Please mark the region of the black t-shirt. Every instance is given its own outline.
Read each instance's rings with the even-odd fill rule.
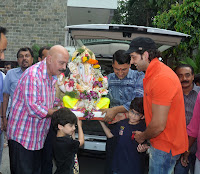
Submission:
[[[73,140],[70,136],[66,136],[64,137],[56,137],[54,140],[53,146],[54,156],[56,163],[57,168],[55,174],[73,174],[74,157],[76,153],[77,153],[79,148],[80,142],[76,140]]]
[[[144,163],[145,159],[144,158],[145,153],[141,153],[137,151],[137,148],[138,144],[135,140],[135,139],[130,138],[132,137],[132,132],[137,130],[140,131],[144,131],[146,126],[145,127],[145,123],[142,119],[139,123],[135,125],[131,125],[128,123],[129,119],[124,119],[126,120],[119,121],[116,125],[111,131],[114,136],[117,137],[117,142],[114,153],[112,166],[112,170],[117,173],[120,174],[143,174],[144,172]]]

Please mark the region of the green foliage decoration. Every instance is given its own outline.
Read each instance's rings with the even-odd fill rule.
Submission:
[[[76,51],[79,52],[81,54],[86,50],[82,48],[80,48]]]
[[[70,92],[65,92],[67,93],[64,93],[72,98],[78,98],[79,96],[77,92],[78,91],[72,91]]]

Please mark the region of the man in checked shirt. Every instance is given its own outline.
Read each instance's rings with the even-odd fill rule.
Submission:
[[[15,173],[26,174],[43,174],[42,171],[42,149],[44,145],[47,134],[49,130],[51,121],[50,118],[44,118],[48,115],[52,115],[56,111],[55,106],[58,105],[59,101],[55,96],[55,84],[57,80],[57,76],[61,74],[66,68],[67,62],[68,64],[69,54],[65,48],[59,45],[55,45],[50,49],[49,54],[45,60],[34,65],[25,71],[19,81],[13,96],[13,100],[10,112],[10,116],[8,120],[8,125],[7,130],[9,150],[10,162],[10,166],[11,174]]]
[[[186,125],[189,125],[193,115],[193,112],[197,96],[200,90],[200,87],[195,85],[194,80],[194,70],[192,66],[185,64],[181,64],[175,68],[175,72],[179,78],[182,86],[184,98],[185,109],[186,121]],[[195,154],[197,149],[197,145],[196,140],[195,142],[189,151],[190,154],[188,159],[189,161],[189,165],[188,163],[187,167],[182,166],[181,163],[180,159],[178,160],[176,165],[175,168],[175,174],[188,174],[188,173],[190,169],[190,173],[193,174],[194,172],[194,167],[196,158]]]

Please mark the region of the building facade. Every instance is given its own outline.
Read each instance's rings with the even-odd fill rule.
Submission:
[[[67,25],[80,24],[79,20],[81,16],[86,16],[84,23],[108,23],[110,20],[110,15],[113,14],[113,9],[117,9],[117,0],[104,0],[100,1],[96,0],[84,0],[84,4],[82,0],[5,0],[0,2],[0,26],[6,27],[8,30],[7,36],[8,42],[8,46],[7,50],[5,54],[6,58],[6,61],[16,61],[16,54],[19,48],[27,46],[31,48],[34,44],[38,44],[40,46],[60,44],[64,46],[65,38],[65,32],[64,27]],[[107,16],[103,16],[99,19],[93,20],[97,14],[92,13],[93,11],[97,11],[101,9],[103,15],[104,13],[103,8],[105,7],[104,11],[112,10]],[[91,20],[89,16],[93,18]],[[2,61],[0,67],[2,67]],[[69,11],[69,14],[66,12]],[[97,10],[93,10],[96,8]]]
[[[7,50],[5,54],[6,60],[16,60],[16,54],[19,48],[26,46],[31,47],[35,44],[42,46],[49,44],[53,45],[58,44],[64,45],[64,26],[66,25],[67,17],[66,13],[67,13],[67,0],[7,0],[5,1],[1,1],[0,6],[0,25],[7,28],[9,32],[8,32],[7,36],[8,40],[8,46]]]

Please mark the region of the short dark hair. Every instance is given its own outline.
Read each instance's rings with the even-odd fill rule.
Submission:
[[[50,50],[51,47],[48,46],[44,46],[40,48],[38,54],[39,54],[38,57],[42,58],[42,54],[43,50],[46,50],[44,49],[49,50]]]
[[[22,51],[29,51],[32,57],[34,57],[34,54],[31,48],[27,47],[22,47],[24,48],[20,48],[17,53],[17,58],[19,58],[19,53]]]
[[[149,53],[149,58],[148,58],[150,62],[155,58],[157,58],[161,57],[161,55],[160,51],[159,51],[156,49],[148,49],[150,50],[140,50],[136,51],[136,53],[141,55],[146,51]]]
[[[62,125],[63,126],[69,123],[72,124],[77,124],[77,118],[75,114],[68,108],[60,108],[60,109],[53,113],[52,117],[51,115],[52,121],[52,125],[54,130],[57,131],[58,129],[58,124]]]
[[[192,75],[194,75],[194,69],[191,65],[187,64],[179,64],[179,65],[175,67],[174,72],[176,73],[178,69],[183,68],[190,68],[191,70]]]
[[[130,105],[130,109],[133,109],[139,113],[144,115],[143,101],[143,97],[137,97],[133,99]]]
[[[0,26],[0,40],[1,38],[1,34],[2,32],[5,36],[7,32],[7,29],[3,27]]]
[[[112,63],[113,63],[113,65],[116,60],[118,64],[130,64],[130,59],[131,61],[130,55],[129,55],[125,53],[127,51],[123,50],[119,50],[117,51],[113,54],[113,58]]]
[[[200,73],[199,73],[195,75],[194,78],[194,82],[196,85],[197,82],[200,83]]]
[[[14,68],[14,64],[12,62],[8,61],[7,60],[4,64],[4,66],[11,65],[11,68]]]

